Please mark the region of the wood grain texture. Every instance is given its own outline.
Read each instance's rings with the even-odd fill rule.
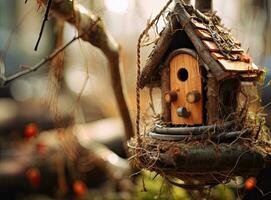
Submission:
[[[241,77],[242,78],[246,80],[250,80],[254,78],[258,78],[259,76],[259,74],[257,73],[239,73],[239,74]]]
[[[225,59],[225,58],[221,53],[213,52],[211,54],[213,58],[217,60],[220,59]]]
[[[224,69],[230,71],[247,72],[251,72],[255,71],[255,72],[259,71],[259,68],[253,63],[249,63],[234,61],[232,61],[224,59],[219,59],[218,62],[222,65]]]
[[[207,30],[208,32],[208,29],[206,25],[195,20],[191,20],[192,25],[196,28],[198,29]]]
[[[171,119],[170,104],[165,101],[164,97],[170,90],[170,77],[169,68],[164,66],[162,69],[161,78],[161,83],[162,101],[162,115],[165,123],[170,123]]]
[[[202,86],[201,75],[199,67],[197,60],[190,55],[186,54],[179,54],[172,58],[170,65],[170,87],[171,91],[176,91],[178,95],[177,101],[171,103],[171,118],[172,124],[190,125],[201,124],[203,123],[203,114],[202,112],[203,106],[202,97],[198,102],[191,104],[186,101],[186,96],[189,92],[197,90],[202,96]],[[189,118],[184,118],[177,116],[176,110],[180,107],[185,107],[191,114]],[[178,71],[183,68],[187,70],[188,74],[188,77],[186,81],[179,80],[178,75]]]
[[[212,52],[216,52],[220,53],[220,51],[218,47],[215,42],[206,40],[203,40],[204,45]],[[240,48],[239,48],[232,49],[232,52],[235,53],[240,53],[244,52],[244,50]]]
[[[207,123],[208,125],[217,124],[219,121],[219,103],[218,98],[219,88],[219,84],[215,77],[210,76],[208,77],[207,88],[207,100],[206,104],[207,114]]]
[[[207,40],[212,40],[213,42],[213,39],[209,31],[200,29],[197,29],[195,30],[197,35],[201,38]]]

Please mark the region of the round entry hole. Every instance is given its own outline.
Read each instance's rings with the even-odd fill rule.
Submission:
[[[182,68],[178,70],[177,75],[177,76],[180,81],[186,81],[188,78],[188,71],[184,68]]]

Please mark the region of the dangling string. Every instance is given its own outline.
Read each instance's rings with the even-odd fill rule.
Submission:
[[[141,116],[140,109],[141,109],[140,102],[140,96],[141,98],[140,89],[140,78],[141,70],[140,53],[141,43],[144,36],[148,34],[148,32],[152,26],[156,23],[163,14],[168,7],[172,2],[174,0],[169,0],[159,13],[147,26],[140,35],[138,40],[137,47],[137,75],[136,94],[136,111],[137,109],[136,118],[136,130],[137,144],[139,145],[141,144],[140,131],[140,114]]]

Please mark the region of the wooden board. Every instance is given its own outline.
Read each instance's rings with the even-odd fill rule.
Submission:
[[[170,87],[171,91],[176,91],[178,95],[177,101],[171,103],[171,118],[172,124],[179,125],[188,125],[203,124],[203,112],[202,89],[202,84],[200,68],[196,59],[190,55],[186,54],[177,54],[170,62]],[[200,93],[201,97],[199,101],[191,104],[186,101],[186,95],[190,92],[197,90]],[[177,116],[177,109],[180,107],[184,107],[192,114],[187,118]],[[187,80],[181,81],[178,77],[178,71],[181,69],[186,69],[188,75]]]
[[[212,55],[214,59],[217,59],[215,60],[226,58],[221,54],[216,52],[212,52],[211,55]]]
[[[257,73],[239,73],[239,77],[240,76],[242,81],[245,82],[258,81],[263,72],[262,70],[261,72]]]
[[[207,26],[202,23],[199,22],[195,20],[191,20],[192,25],[197,28],[199,29],[208,30]]]
[[[201,38],[205,40],[213,40],[212,36],[210,35],[209,31],[200,29],[197,29],[195,30],[197,35]]]
[[[242,78],[247,79],[255,78],[259,77],[259,74],[255,73],[246,73],[242,74],[244,73],[239,73],[239,74]]]
[[[215,42],[206,40],[203,40],[204,45],[212,52],[217,52],[219,53],[220,51],[218,47]],[[240,52],[238,53],[244,52],[244,50],[240,48],[240,49],[235,48],[235,49],[232,50],[232,52],[236,53]]]
[[[207,88],[207,100],[206,104],[207,114],[207,124],[210,125],[219,123],[219,100],[218,96],[219,92],[219,84],[215,77],[210,76],[208,77]]]
[[[227,60],[227,58],[223,55],[221,53],[215,52],[211,52],[212,57],[217,60],[219,59],[223,59]],[[239,53],[235,53],[231,54],[233,56],[237,56],[241,57],[243,55]],[[241,60],[240,62],[242,62]]]
[[[203,40],[204,45],[212,52],[220,52],[220,51],[217,45],[213,42],[205,40]]]
[[[222,65],[224,69],[230,71],[247,72],[259,71],[259,68],[253,63],[249,63],[234,61],[232,61],[224,59],[219,59],[218,62]]]
[[[170,104],[164,101],[164,97],[170,90],[170,78],[169,67],[167,67],[163,66],[161,76],[161,83],[162,101],[162,113],[164,120],[166,123],[170,123],[171,121],[171,117]]]

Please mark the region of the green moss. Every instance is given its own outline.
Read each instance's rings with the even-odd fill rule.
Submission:
[[[172,199],[181,200],[191,200],[193,199],[186,190],[185,190],[181,188],[166,184],[162,177],[158,175],[159,176],[155,177],[155,173],[144,171],[143,174],[144,184],[147,191],[143,191],[144,189],[143,184],[142,177],[139,177],[137,181],[137,186],[135,195],[135,199],[138,200],[151,200],[155,199],[160,200],[174,200]],[[219,185],[211,189],[210,195],[210,199],[215,200],[235,200],[236,198],[234,194],[234,190],[229,187],[225,185]],[[205,192],[208,193],[208,191]]]
[[[235,200],[236,198],[232,190],[228,187],[224,185],[221,184],[217,186],[213,189],[212,190],[211,195],[211,199],[216,200]]]
[[[139,177],[137,181],[138,181],[138,185],[136,189],[136,198],[134,199],[141,200],[150,200],[154,199],[165,200],[171,199],[186,200],[190,200],[188,193],[183,189],[170,185],[166,184],[162,177],[158,175],[159,176],[155,177],[155,173],[153,173],[145,171],[143,174],[143,177]],[[147,191],[144,191],[143,181],[144,179],[144,184]],[[152,178],[156,177],[155,178],[155,179]]]

